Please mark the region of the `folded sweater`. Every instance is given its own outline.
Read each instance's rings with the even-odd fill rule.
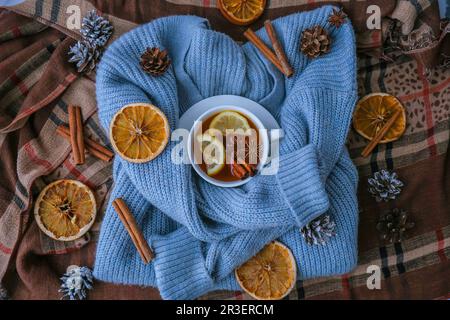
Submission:
[[[148,102],[159,107],[166,115],[172,130],[176,129],[179,118],[190,106],[207,97],[225,94],[240,95],[258,102],[273,114],[285,132],[280,144],[280,166],[276,175],[256,176],[243,186],[235,188],[221,188],[202,180],[189,165],[172,163],[171,152],[178,142],[170,141],[162,154],[150,162],[141,164],[130,163],[117,156],[114,160],[114,185],[102,224],[94,269],[95,278],[109,282],[157,287],[164,299],[192,299],[215,289],[239,290],[233,270],[256,253],[267,243],[277,238],[291,249],[296,260],[299,278],[309,278],[347,273],[355,266],[357,258],[357,174],[344,145],[357,95],[354,33],[349,21],[338,29],[328,23],[328,17],[332,10],[332,6],[325,6],[313,11],[291,15],[275,20],[273,25],[295,71],[291,78],[286,78],[266,60],[251,43],[240,46],[227,36],[210,29],[207,20],[193,16],[175,16],[159,19],[139,27],[122,36],[107,49],[98,67],[96,85],[100,121],[106,132],[115,113],[127,103]],[[147,265],[142,262],[130,238],[111,205],[112,199],[122,197],[129,206],[155,254],[155,259]],[[315,59],[309,59],[299,51],[302,30],[321,24],[333,38],[330,52]],[[337,235],[322,246],[310,246],[303,240],[300,230],[306,223],[325,213],[335,220]],[[172,63],[168,71],[162,76],[154,77],[143,72],[139,64],[140,56],[147,47],[159,47],[168,50]],[[271,43],[263,29],[257,34],[267,43]]]

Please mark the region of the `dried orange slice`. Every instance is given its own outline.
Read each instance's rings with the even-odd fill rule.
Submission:
[[[90,228],[94,222],[96,214],[96,203],[94,195],[88,187],[79,181],[63,179],[53,182],[44,188],[39,195],[36,201],[34,209],[34,213],[37,224],[44,233],[55,240],[70,241],[77,239],[86,233]]]
[[[242,289],[255,299],[264,300],[276,300],[281,299],[287,295],[291,291],[295,284],[296,280],[296,263],[291,251],[286,246],[279,242],[273,241],[265,246],[259,253],[235,270],[235,274],[238,282]]]
[[[406,128],[406,115],[404,107],[396,97],[385,93],[374,93],[366,96],[358,102],[353,115],[353,127],[357,132],[368,140],[372,140],[378,132],[385,124],[394,113],[398,110],[402,110],[402,112],[393,125],[388,131],[380,142],[381,143],[387,143],[398,139],[404,132]]]
[[[253,22],[259,18],[262,14],[266,5],[266,0],[218,0],[218,6],[223,16],[229,21],[234,24],[239,25],[247,25]]]
[[[136,163],[144,163],[152,160],[162,152],[168,143],[170,129],[167,118],[161,110],[153,105],[144,103],[128,104],[117,112],[111,122],[110,127],[110,137],[112,145],[116,152],[123,158],[128,161]]]

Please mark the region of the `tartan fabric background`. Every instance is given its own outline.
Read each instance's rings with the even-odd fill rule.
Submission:
[[[49,182],[66,177],[81,180],[93,189],[100,204],[104,206],[111,184],[111,165],[89,156],[84,166],[75,166],[71,160],[69,143],[55,134],[56,125],[67,122],[67,105],[73,103],[82,107],[88,135],[108,146],[108,138],[100,128],[95,110],[95,85],[92,77],[80,77],[66,61],[66,51],[79,35],[76,30],[66,30],[66,6],[76,4],[85,13],[95,7],[106,14],[115,27],[114,38],[137,25],[163,15],[188,13],[206,16],[214,28],[225,31],[238,40],[242,40],[242,28],[230,26],[219,13],[214,0],[171,0],[152,3],[151,10],[145,1],[128,1],[126,7],[119,1],[45,1],[33,0],[12,8],[16,13],[0,11],[0,175],[2,182],[0,189],[0,276],[15,298],[58,298],[58,278],[69,264],[92,265],[101,217],[101,213],[88,236],[73,242],[65,243],[52,240],[38,231],[31,213],[33,197]],[[288,299],[319,298],[441,298],[448,295],[450,240],[449,206],[450,178],[446,169],[450,164],[448,154],[449,132],[450,70],[434,69],[426,75],[425,66],[406,56],[402,55],[393,62],[385,62],[377,58],[360,56],[358,78],[360,96],[373,92],[388,92],[400,98],[407,110],[407,131],[399,141],[378,146],[369,158],[363,159],[359,155],[367,142],[351,130],[348,140],[349,151],[360,173],[360,188],[358,196],[360,203],[359,265],[352,273],[339,277],[324,278],[298,282]],[[375,226],[380,215],[393,207],[400,207],[408,210],[416,224],[407,240],[400,244],[386,245],[379,240]],[[395,169],[406,185],[399,199],[389,204],[378,204],[368,195],[366,181],[368,176],[382,168]],[[394,1],[345,1],[343,5],[353,21],[361,39],[369,39],[363,47],[377,49],[381,44],[381,35],[364,30],[363,19],[357,12],[364,12],[368,4],[382,4],[383,16],[395,9]],[[111,285],[100,283],[90,294],[90,298],[158,298],[156,290]],[[264,18],[271,18],[314,7],[330,1],[279,0],[270,2]],[[367,265],[380,265],[382,272],[382,290],[369,291],[366,287]],[[240,293],[218,292],[206,295],[201,299],[245,299],[250,297]],[[260,27],[264,17],[252,27]],[[47,289],[42,289],[42,281],[46,281]]]

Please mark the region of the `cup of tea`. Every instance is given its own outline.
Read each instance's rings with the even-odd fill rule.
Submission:
[[[195,171],[205,180],[215,185],[223,187],[236,187],[246,183],[261,171],[268,158],[269,148],[269,139],[267,131],[258,117],[244,108],[235,106],[225,105],[212,108],[202,114],[195,122],[189,133],[187,145],[189,159]]]

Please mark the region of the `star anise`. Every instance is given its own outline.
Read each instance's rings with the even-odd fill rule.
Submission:
[[[256,137],[247,136],[241,137],[242,140],[235,135],[231,140],[226,142],[232,143],[226,146],[233,149],[232,163],[230,163],[230,167],[232,175],[241,179],[244,179],[256,175],[259,158],[259,145]],[[243,144],[240,142],[244,142]]]
[[[346,22],[347,14],[341,9],[338,10],[334,8],[332,13],[329,17],[328,22],[338,28],[343,24]]]

